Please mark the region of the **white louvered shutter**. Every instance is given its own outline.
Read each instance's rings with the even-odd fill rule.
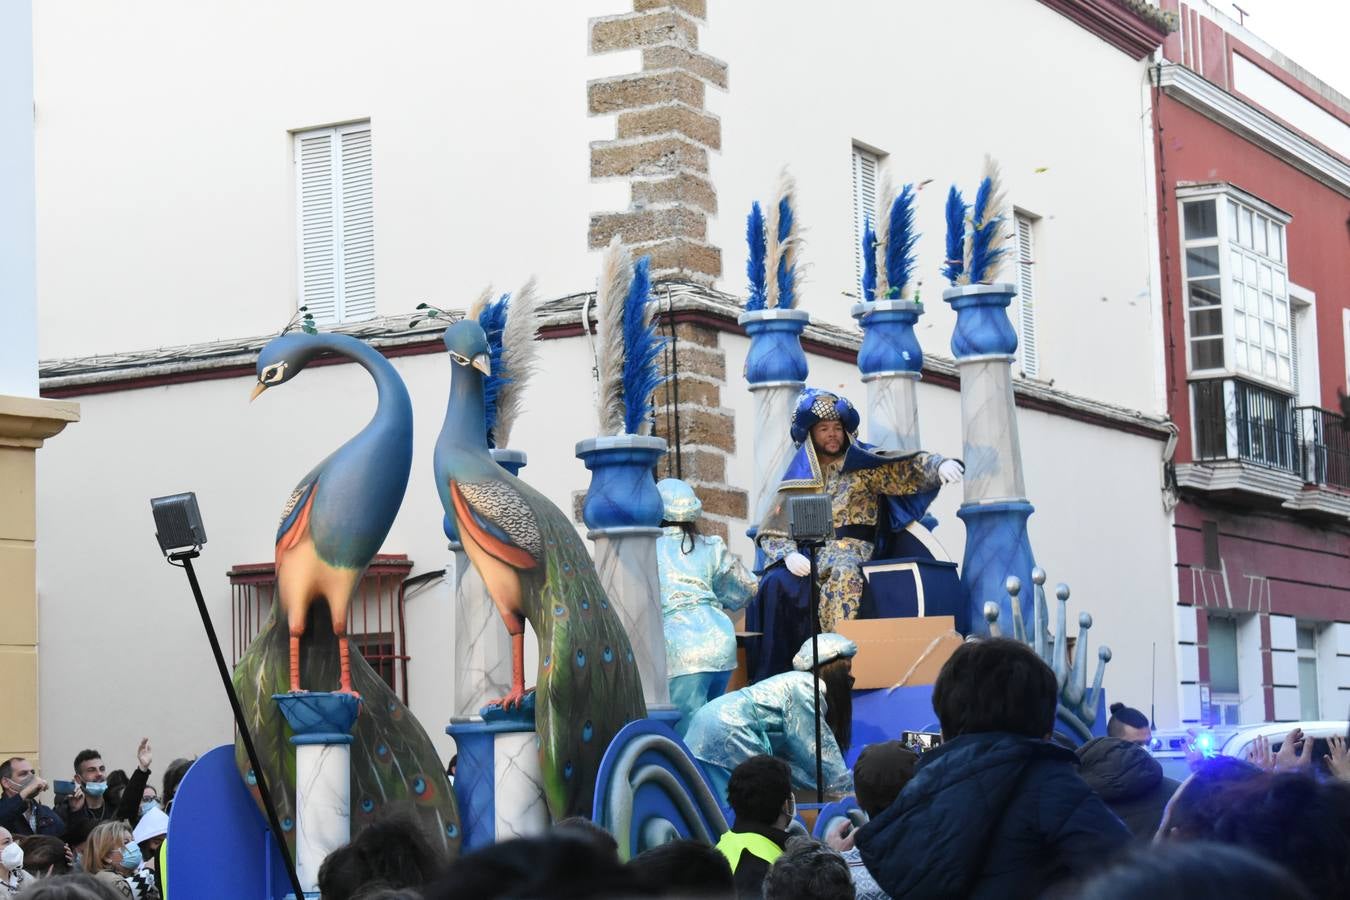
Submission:
[[[1028,377],[1037,377],[1039,370],[1039,353],[1036,323],[1036,305],[1034,267],[1035,262],[1033,236],[1033,222],[1031,218],[1020,213],[1015,215],[1018,283],[1017,325],[1019,342],[1018,354],[1020,358],[1022,371]]]
[[[317,324],[333,324],[370,318],[375,315],[375,292],[372,147],[369,122],[296,133],[295,138],[296,175],[299,215],[299,236],[300,304],[306,306]]]
[[[852,155],[852,172],[854,211],[855,217],[854,228],[855,283],[854,288],[860,300],[864,299],[862,284],[864,261],[862,243],[865,223],[870,220],[876,231],[877,183],[880,158],[876,154],[854,145]]]
[[[338,263],[337,186],[335,182],[335,150],[336,136],[332,128],[295,135],[295,150],[299,228],[299,303],[307,308],[317,323],[329,324],[338,321]]]
[[[375,273],[371,129],[368,124],[340,129],[340,166],[342,190],[340,207],[341,235],[341,321],[369,319],[375,315]]]

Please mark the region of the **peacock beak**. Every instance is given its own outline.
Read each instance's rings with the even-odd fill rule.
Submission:
[[[473,357],[471,363],[474,368],[486,375],[490,375],[491,371],[490,356],[486,353],[482,353]]]
[[[255,386],[250,397],[250,403],[254,400],[266,390],[268,386],[262,382],[258,382]]]

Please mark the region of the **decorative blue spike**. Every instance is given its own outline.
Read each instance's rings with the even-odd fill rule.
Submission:
[[[981,182],[977,191],[972,214],[971,248],[969,270],[969,280],[971,284],[981,283],[1004,252],[1003,248],[991,249],[991,244],[1003,220],[996,210],[988,209],[994,187],[991,178],[985,177]]]
[[[500,298],[485,305],[478,319],[486,334],[489,347],[491,373],[484,377],[484,400],[485,428],[489,447],[496,446],[493,435],[497,422],[497,398],[502,388],[510,379],[503,366],[503,334],[507,319],[510,294],[503,294]]]
[[[888,240],[885,256],[885,264],[890,293],[887,299],[899,299],[910,280],[915,264],[915,252],[918,236],[914,228],[914,212],[915,194],[912,185],[906,184],[892,204],[889,213]]]
[[[949,191],[945,212],[946,224],[946,260],[941,274],[954,286],[964,271],[964,261],[967,206],[960,191],[953,185]]]
[[[650,299],[650,257],[644,256],[636,261],[628,295],[625,299],[623,315],[624,360],[622,373],[625,429],[628,434],[637,434],[652,412],[651,394],[665,379],[661,376],[658,362],[666,341],[658,337],[654,323],[647,321],[645,313]]]
[[[863,269],[862,284],[863,300],[868,301],[875,300],[877,276],[876,255],[876,234],[869,216],[864,222],[861,251],[863,262]]]
[[[748,250],[746,270],[749,281],[746,305],[747,311],[764,309],[767,301],[766,256],[766,228],[763,213],[757,200],[752,204],[752,208],[747,218],[747,230],[746,235]]]
[[[796,264],[788,265],[787,254],[780,254],[776,275],[778,290],[778,307],[783,309],[794,308],[796,303],[795,280]],[[777,234],[779,244],[785,242],[791,234],[794,220],[794,216],[789,197],[785,196],[779,200],[778,209],[779,216]]]

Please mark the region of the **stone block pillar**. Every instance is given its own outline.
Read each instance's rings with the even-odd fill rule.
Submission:
[[[627,210],[592,214],[588,238],[591,249],[604,248],[616,233],[635,256],[651,255],[653,278],[691,281],[709,285],[722,273],[721,250],[708,242],[707,219],[717,211],[716,191],[709,176],[709,152],[720,150],[720,120],[705,109],[705,87],[728,88],[728,65],[698,50],[699,24],[706,19],[706,0],[634,0],[634,12],[590,20],[590,52],[595,54],[634,49],[642,50],[642,71],[593,80],[587,84],[589,114],[617,116],[615,139],[591,143],[591,180],[627,180],[630,184],[630,204]]]

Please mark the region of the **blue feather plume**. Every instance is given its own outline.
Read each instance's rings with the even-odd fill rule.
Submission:
[[[877,277],[876,254],[876,234],[869,217],[865,217],[861,251],[863,262],[862,289],[864,301],[875,301]]]
[[[665,341],[658,337],[655,325],[647,316],[647,306],[650,301],[650,257],[642,256],[634,265],[629,291],[624,301],[623,320],[624,354],[622,377],[624,409],[624,431],[630,434],[645,434],[650,425],[651,394],[665,379],[661,376],[658,363]]]
[[[746,269],[749,280],[749,291],[746,303],[747,312],[765,309],[767,297],[766,268],[765,256],[766,252],[766,229],[764,216],[759,203],[755,201],[747,218],[747,227],[746,236],[748,248],[748,255]]]
[[[901,297],[912,275],[915,264],[915,248],[919,237],[914,228],[914,209],[915,193],[912,186],[907,183],[893,202],[889,212],[888,234],[885,257],[886,274],[889,287],[889,299],[897,299]]]
[[[947,200],[945,212],[946,220],[946,257],[942,273],[951,285],[955,286],[964,272],[965,239],[967,206],[960,191],[953,185],[950,189]]]
[[[975,199],[972,212],[972,227],[970,243],[970,256],[968,268],[969,282],[975,284],[985,281],[992,273],[1005,251],[1000,245],[999,229],[1002,223],[1002,217],[998,215],[996,198],[997,186],[995,179],[987,176],[981,180]]]
[[[503,335],[507,320],[510,295],[504,294],[496,300],[485,304],[477,319],[487,335],[491,372],[484,377],[484,396],[485,428],[489,447],[495,446],[493,433],[497,425],[497,398],[502,387],[511,380],[502,363],[503,349]]]
[[[778,202],[778,218],[777,239],[780,246],[786,248],[779,256],[776,276],[778,291],[778,308],[794,308],[797,298],[795,292],[795,280],[796,266],[795,261],[788,263],[791,255],[789,242],[793,230],[794,216],[789,196],[785,195]]]

